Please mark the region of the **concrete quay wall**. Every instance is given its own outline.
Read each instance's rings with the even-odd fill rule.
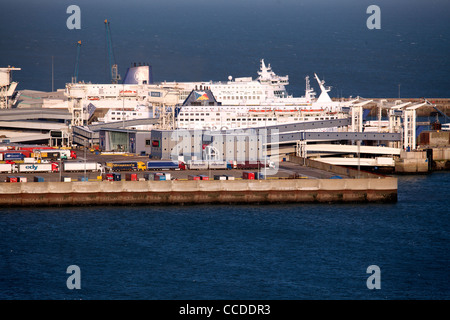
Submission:
[[[67,206],[120,205],[171,204],[230,203],[262,203],[317,202],[397,202],[397,178],[383,178],[381,179],[291,179],[269,180],[246,180],[224,181],[220,180],[204,181],[182,181],[178,180],[164,181],[125,181],[67,182],[0,183],[0,207],[33,206]]]

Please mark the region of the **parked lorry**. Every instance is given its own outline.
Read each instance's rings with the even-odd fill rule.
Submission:
[[[32,153],[31,154],[37,159],[45,159],[60,160],[58,159],[67,160],[76,159],[77,157],[76,152],[72,150],[66,149],[56,149],[50,148],[48,149],[33,149]]]
[[[16,171],[16,166],[14,164],[6,163],[1,163],[0,166],[0,172],[5,173],[5,172],[10,173],[11,173]]]
[[[200,160],[189,160],[187,163],[187,168],[190,170],[207,170],[208,168],[208,162]]]
[[[58,163],[54,162],[52,163],[32,163],[17,164],[18,172],[22,173],[31,172],[57,172],[59,171],[59,167]]]
[[[106,166],[109,170],[114,171],[145,171],[147,167],[146,166],[144,162],[140,161],[120,161],[118,162],[110,162],[106,163]]]
[[[195,160],[189,160],[187,163],[187,168],[190,170],[205,170],[210,169],[214,170],[227,169],[227,162],[225,161],[215,161]]]
[[[275,164],[271,161],[267,160],[265,161],[261,161],[257,160],[259,161],[230,161],[228,165],[229,169],[242,169],[246,170],[251,169],[257,169],[267,167],[274,168]]]
[[[23,159],[30,156],[30,152],[26,151],[16,151],[11,150],[7,151],[1,151],[0,154],[0,161],[23,161]]]
[[[180,169],[180,165],[178,161],[174,161],[168,160],[166,161],[162,160],[158,160],[156,161],[148,161],[147,164],[147,170],[162,170],[166,169],[171,170],[178,170]]]
[[[65,161],[63,164],[63,170],[66,171],[88,171],[97,172],[95,171],[101,172],[103,171],[103,167],[101,163],[93,162],[81,162],[69,161]]]

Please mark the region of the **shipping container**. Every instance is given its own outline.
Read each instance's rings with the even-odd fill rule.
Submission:
[[[227,180],[227,176],[225,175],[214,175],[214,180]]]
[[[61,180],[63,182],[71,182],[72,181],[71,177],[62,177]]]
[[[201,180],[200,176],[194,175],[188,175],[188,180]]]
[[[204,175],[200,175],[200,180],[204,180],[208,181],[209,180],[209,176]]]
[[[255,172],[255,179],[258,180],[264,180],[265,178],[265,176],[263,172]]]
[[[88,182],[89,181],[88,177],[84,176],[81,177],[80,176],[78,180],[84,182]]]
[[[154,177],[154,181],[166,181],[166,176],[164,175],[159,174],[155,174]]]
[[[27,177],[19,176],[17,178],[17,182],[27,182]]]
[[[121,181],[121,174],[117,173],[113,173],[113,180],[116,181]]]
[[[106,173],[102,175],[103,180],[110,181],[114,181],[114,175],[111,173]]]
[[[138,181],[137,174],[135,173],[126,173],[126,181]]]
[[[8,176],[6,180],[6,182],[16,183],[17,181],[17,177],[12,176]]]
[[[154,177],[154,173],[144,173],[144,179],[148,181],[150,180],[154,180],[153,177]]]
[[[34,176],[34,182],[44,182],[44,178],[39,176]]]
[[[255,178],[255,174],[254,172],[244,171],[243,174],[242,178],[248,180],[254,180]]]

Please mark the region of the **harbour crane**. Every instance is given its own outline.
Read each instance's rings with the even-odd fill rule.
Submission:
[[[109,71],[111,79],[111,83],[113,84],[117,84],[120,79],[121,79],[119,74],[118,73],[118,67],[115,61],[112,43],[111,33],[110,26],[110,22],[106,19],[104,20],[106,32],[106,42],[108,54],[109,64]]]
[[[81,40],[77,42],[77,51],[75,67],[74,72],[72,79],[72,83],[77,83],[78,79],[78,77],[79,61],[81,46]]]

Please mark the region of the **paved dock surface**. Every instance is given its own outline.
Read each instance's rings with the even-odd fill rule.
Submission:
[[[267,175],[267,178],[287,178],[295,176],[298,178],[323,179],[328,179],[336,175],[336,174],[322,170],[308,167],[289,162],[281,162],[276,165],[278,165],[276,174],[272,175]],[[205,175],[213,179],[215,175],[226,175],[233,176],[237,179],[242,178],[243,171],[250,171],[254,172],[259,170],[254,169],[248,170],[242,170],[234,169],[232,170],[165,170],[161,171],[171,173],[171,178],[180,180],[188,179],[188,175]],[[45,181],[53,181],[51,182],[61,181],[61,177],[69,177],[74,181],[85,175],[85,172],[63,172],[53,173],[0,173],[0,182],[6,181],[7,176],[23,176],[28,178],[28,181],[33,181],[34,176],[39,176],[43,177]],[[128,156],[111,154],[99,155],[88,152],[86,154],[86,161],[90,162],[92,161],[99,162],[103,164],[112,161],[141,161],[146,162],[152,160],[145,156]],[[89,180],[97,180],[98,172],[86,172],[86,174]],[[145,173],[157,171],[152,170],[148,171],[144,171],[132,172],[138,174],[138,178],[143,178]],[[77,161],[84,161],[84,151],[77,151],[78,157]],[[132,171],[121,171],[122,179],[125,179],[125,174]],[[260,168],[260,172],[264,173],[264,168]],[[343,178],[348,178],[348,176],[340,176]]]

